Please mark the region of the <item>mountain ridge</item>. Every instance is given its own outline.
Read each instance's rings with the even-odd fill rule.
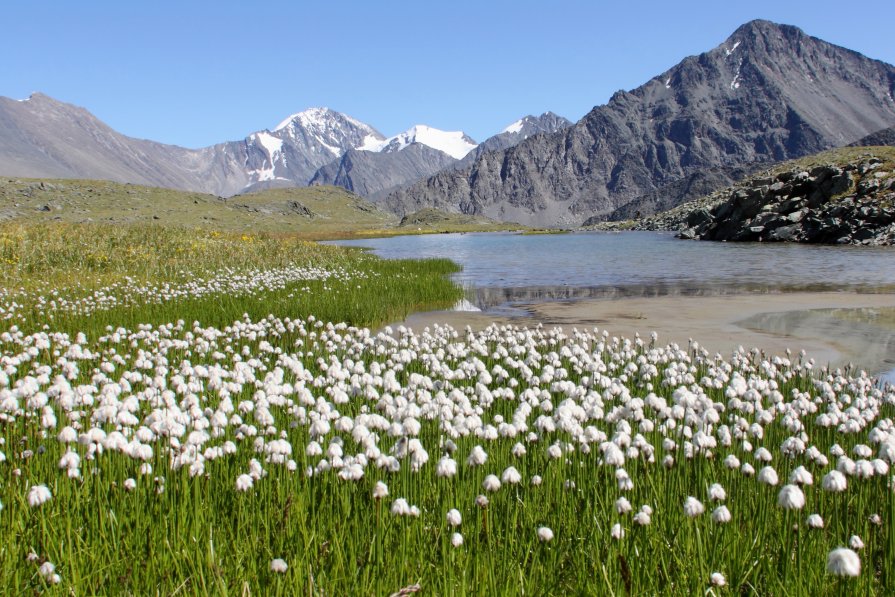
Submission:
[[[398,214],[428,207],[483,215],[497,219],[513,219],[529,225],[577,225],[588,219],[605,217],[631,201],[706,168],[741,168],[753,163],[789,159],[847,143],[895,123],[895,67],[809,36],[796,27],[757,20],[744,24],[715,49],[685,59],[632,91],[617,91],[606,105],[597,106],[572,126],[555,133],[532,137],[509,149],[485,153],[464,168],[446,170],[387,197],[386,205]]]

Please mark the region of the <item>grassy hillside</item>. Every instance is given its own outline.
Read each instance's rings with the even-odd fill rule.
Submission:
[[[508,225],[481,218],[426,210],[408,217],[404,223],[365,199],[338,187],[321,186],[267,190],[225,199],[211,195],[97,180],[28,179],[5,177],[0,179],[0,222],[41,223],[51,222],[76,223],[147,224],[257,233],[289,233],[312,239],[399,234],[507,229]]]

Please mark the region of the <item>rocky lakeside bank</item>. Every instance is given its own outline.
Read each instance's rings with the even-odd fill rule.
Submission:
[[[895,244],[895,149],[888,147],[860,147],[835,150],[785,164],[733,186],[648,218],[622,222],[606,222],[591,228],[605,230],[657,230],[678,231],[680,238],[723,241],[795,242],[881,246]]]

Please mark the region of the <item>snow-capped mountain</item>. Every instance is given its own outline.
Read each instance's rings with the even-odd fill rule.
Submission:
[[[275,127],[251,133],[241,140],[225,142],[199,149],[190,149],[127,137],[105,125],[86,110],[37,93],[27,100],[18,101],[0,97],[0,175],[104,179],[211,193],[223,197],[275,187],[335,184],[375,199],[455,165],[465,156],[473,157],[500,138],[500,148],[538,128],[528,116],[510,131],[498,134],[479,146],[461,131],[450,132],[420,125],[388,138],[369,125],[334,110],[317,106],[291,115]]]
[[[353,118],[325,107],[308,109],[292,115],[280,122],[273,130],[271,134],[282,139],[288,139],[295,143],[320,146],[329,151],[332,157],[340,157],[347,149],[360,147],[366,144],[381,142],[386,138],[372,127]]]
[[[248,181],[241,189],[234,189],[234,193],[258,184],[273,181],[289,181],[300,186],[305,185],[319,168],[341,157],[346,151],[366,144],[383,142],[384,136],[373,128],[346,115],[327,108],[311,108],[290,116],[281,122],[271,131],[266,130],[249,135],[245,140],[247,156],[246,164]]]
[[[249,189],[270,186],[305,186],[319,168],[341,157],[346,151],[367,143],[384,141],[384,136],[370,126],[331,109],[313,108],[290,116],[273,129],[255,132],[238,141],[230,141],[199,149],[189,149],[125,136],[110,128],[84,109],[35,92],[26,102],[0,97],[0,174],[15,176],[103,179],[210,193],[222,196],[230,196]]]
[[[362,150],[388,153],[400,151],[414,143],[419,143],[442,152],[457,160],[461,159],[478,146],[476,142],[461,131],[445,131],[424,125],[416,125],[406,131],[379,142],[373,141],[366,143],[358,148]]]

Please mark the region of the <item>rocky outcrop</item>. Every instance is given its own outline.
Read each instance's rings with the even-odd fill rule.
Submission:
[[[895,237],[895,163],[867,153],[859,160],[844,164],[817,165],[808,170],[798,168],[786,169],[773,176],[756,178],[737,188],[729,189],[725,197],[715,205],[696,208],[689,212],[679,236],[685,239],[736,241],[796,242],[875,245],[892,245]]]
[[[868,146],[895,146],[895,126],[877,131],[869,135],[850,145],[851,147]]]
[[[809,36],[796,27],[755,20],[739,28],[721,46],[700,55],[690,57],[635,90],[616,92],[606,105],[597,107],[573,126],[550,135],[536,135],[507,150],[483,153],[474,163],[461,170],[448,170],[389,196],[386,204],[399,215],[429,207],[542,226],[578,226],[590,219],[605,219],[630,202],[706,169],[747,167],[803,156],[851,142],[870,133],[895,124],[895,67]],[[669,201],[676,204],[686,197],[676,196]]]

